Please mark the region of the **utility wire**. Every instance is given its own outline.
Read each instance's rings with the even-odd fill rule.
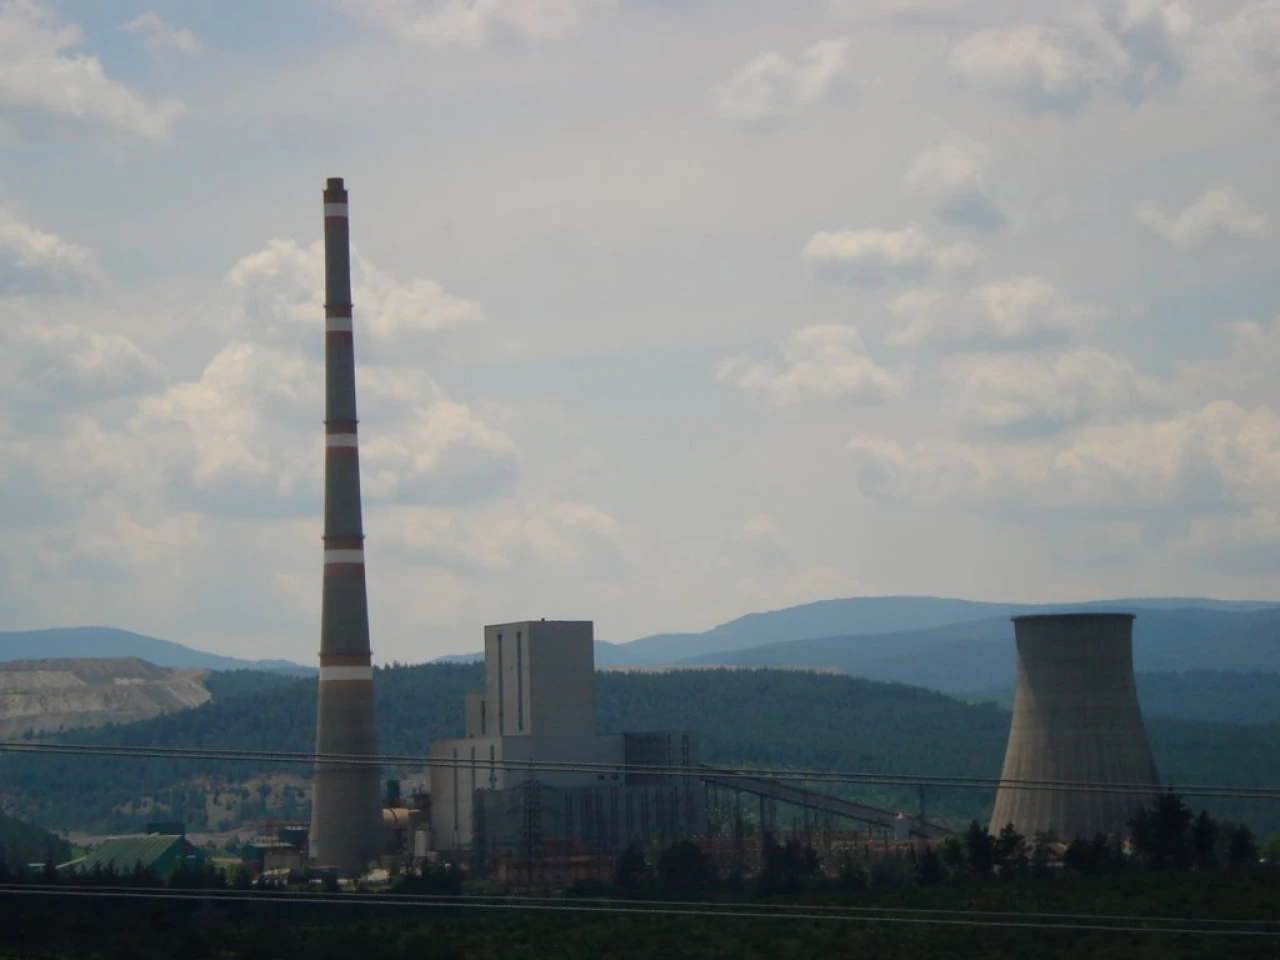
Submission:
[[[1020,911],[992,911],[884,906],[770,903],[710,903],[701,901],[664,900],[656,902],[665,907],[706,909],[769,910],[797,912],[811,911],[855,915],[888,913],[892,914],[1031,919],[1071,920],[1123,923],[1207,924],[1244,927],[1276,927],[1275,933],[1280,934],[1280,920],[1254,920],[1183,917]],[[348,899],[357,903],[368,902],[369,896],[412,903],[427,901],[448,904],[462,902],[537,903],[563,904],[570,901],[564,897],[556,897],[503,894],[443,894],[421,893],[400,894],[383,892],[376,894],[352,893],[329,893],[324,896]],[[11,884],[0,884],[0,893],[21,890],[134,890],[144,892],[168,892],[145,887],[101,887],[92,885],[44,884]],[[314,901],[315,894],[294,890],[237,891],[233,890],[215,890],[214,892],[247,901],[298,898]],[[587,902],[591,905],[634,905],[647,902],[628,899],[591,897]]]
[[[875,785],[926,786],[984,789],[1057,790],[1103,793],[1152,793],[1153,785],[1144,783],[1108,783],[1093,781],[856,773],[780,768],[752,768],[709,766],[672,766],[537,760],[496,760],[409,755],[367,755],[300,752],[86,744],[0,740],[0,752],[72,755],[121,756],[133,758],[249,761],[344,766],[396,766],[460,768],[489,768],[520,771],[577,772],[604,774],[654,774],[679,777],[723,779],[743,779]],[[1217,784],[1188,784],[1176,786],[1185,795],[1267,800],[1280,800],[1280,787],[1245,787]]]
[[[36,888],[14,885],[2,887],[4,893],[19,895],[215,902],[315,904],[358,906],[433,907],[540,912],[624,914],[715,918],[795,920],[819,922],[886,923],[960,927],[1158,934],[1209,937],[1256,937],[1280,939],[1280,929],[1248,929],[1175,926],[1171,923],[1186,923],[1178,918],[1168,918],[1170,926],[1148,919],[1153,925],[1017,920],[976,917],[927,916],[888,911],[880,915],[856,915],[817,911],[788,911],[766,906],[759,909],[744,909],[740,904],[726,909],[709,909],[704,906],[615,904],[598,906],[590,903],[501,901],[460,898],[446,902],[380,895],[300,894],[294,896],[237,894],[225,891],[144,890],[124,888],[54,887]]]

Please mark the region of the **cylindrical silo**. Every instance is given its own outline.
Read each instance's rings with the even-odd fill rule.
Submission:
[[[1081,784],[1136,785],[1133,790],[1117,791],[1058,788],[1027,788],[1001,784],[989,827],[994,834],[1010,822],[1027,838],[1042,832],[1062,841],[1104,833],[1127,834],[1127,822],[1139,806],[1150,803],[1158,788],[1158,778],[1137,697],[1132,660],[1132,613],[1087,613],[1014,616],[1016,648],[1016,686],[1012,721],[1001,781],[1064,781]]]

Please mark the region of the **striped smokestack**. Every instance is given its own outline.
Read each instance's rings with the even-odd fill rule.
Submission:
[[[370,756],[377,755],[361,510],[350,272],[348,199],[342,178],[329,178],[324,193],[326,294],[325,307],[326,411],[324,556],[320,664],[316,746],[317,754]],[[381,852],[381,811],[378,767],[316,762],[309,850],[313,864],[349,874],[363,871]]]

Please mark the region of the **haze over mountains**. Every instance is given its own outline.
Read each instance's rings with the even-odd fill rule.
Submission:
[[[1118,610],[1135,612],[1135,668],[1141,672],[1211,670],[1280,672],[1280,604],[1264,601],[1226,601],[1198,598],[1121,599],[1072,604],[992,603],[933,597],[891,596],[829,600],[741,617],[704,632],[654,635],[623,644],[596,643],[596,663],[599,668],[710,665],[835,669],[855,676],[910,684],[959,695],[1004,689],[1014,682],[1012,615],[1056,611]],[[208,653],[170,642],[100,626],[0,633],[0,660],[57,657],[139,657],[159,666],[223,670],[248,668],[311,675],[315,669],[281,660],[248,661]],[[481,658],[479,653],[439,658],[444,661],[469,662]]]
[[[158,667],[218,670],[251,669],[292,673],[310,673],[312,669],[286,660],[270,659],[252,661],[206,652],[181,644],[110,627],[80,626],[37,630],[0,631],[0,661],[30,660],[58,658],[138,658]]]

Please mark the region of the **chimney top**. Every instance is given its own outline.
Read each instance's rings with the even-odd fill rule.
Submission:
[[[344,186],[343,178],[339,177],[331,177],[327,179],[326,189],[333,190],[342,190]]]

